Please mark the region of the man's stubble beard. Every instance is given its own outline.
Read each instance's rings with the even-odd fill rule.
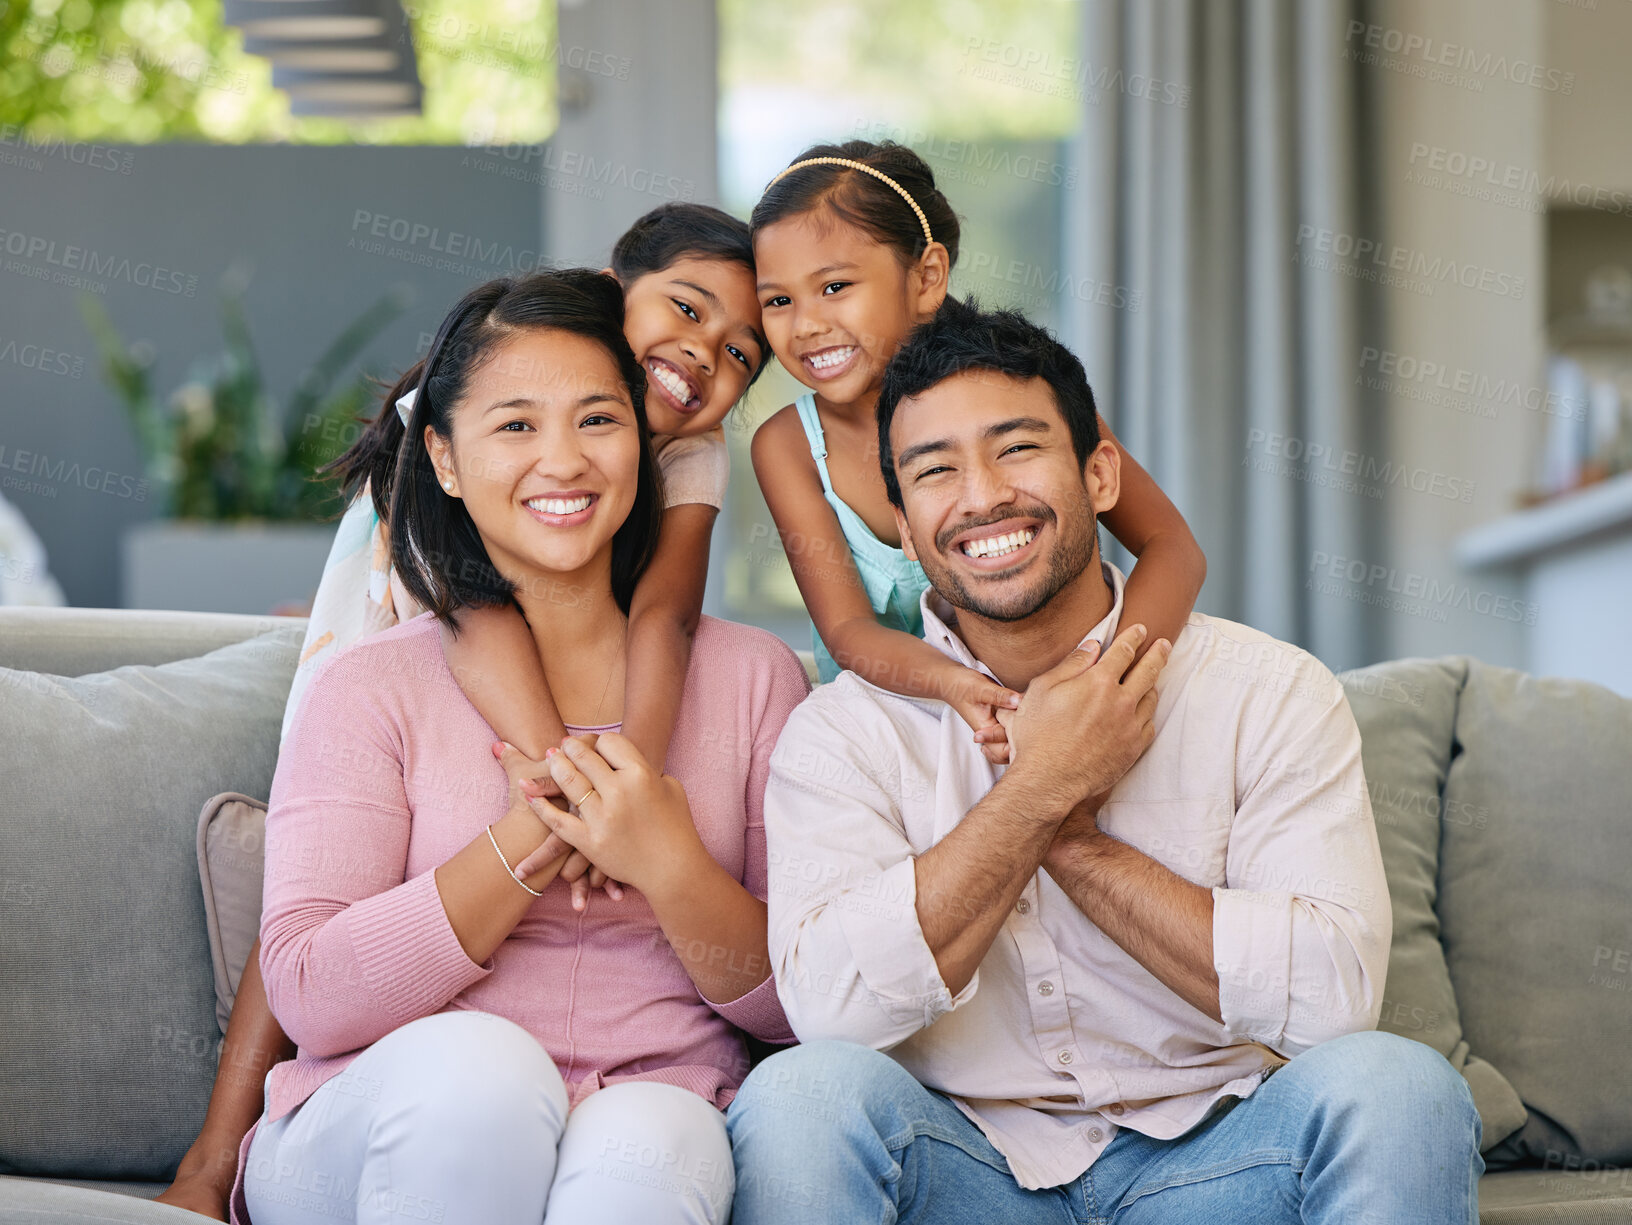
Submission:
[[[983,600],[970,591],[954,571],[941,565],[938,554],[928,560],[920,559],[932,587],[955,608],[997,623],[1012,623],[1026,619],[1046,607],[1055,596],[1092,564],[1096,552],[1097,520],[1084,487],[1079,505],[1061,517],[1045,506],[1039,516],[1059,528],[1061,520],[1077,526],[1077,531],[1057,530],[1057,541],[1040,582],[1004,603]],[[957,531],[968,530],[960,526]]]

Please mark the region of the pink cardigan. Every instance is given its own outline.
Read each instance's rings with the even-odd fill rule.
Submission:
[[[312,679],[279,756],[267,821],[261,965],[271,1009],[299,1049],[296,1059],[275,1065],[267,1080],[267,1118],[285,1116],[377,1039],[416,1018],[453,1009],[484,1010],[512,1019],[535,1036],[560,1069],[574,1104],[607,1083],[659,1079],[726,1106],[747,1072],[741,1030],[773,1042],[793,1041],[772,978],[730,1004],[703,1000],[664,937],[647,902],[632,888],[620,903],[594,893],[584,915],[572,912],[566,885],[554,881],[491,958],[478,966],[460,947],[440,901],[432,872],[507,810],[507,780],[489,748],[496,736],[459,689],[447,665],[436,622],[428,612],[343,650]],[[766,896],[766,852],[762,804],[771,752],[789,714],[809,691],[803,668],[788,647],[764,631],[704,617],[697,633],[667,769],[684,784],[696,826],[711,855],[757,897]],[[234,1223],[247,1222],[241,1181],[253,1129],[243,1140],[231,1204]]]

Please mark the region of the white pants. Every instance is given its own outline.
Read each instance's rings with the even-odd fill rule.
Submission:
[[[307,1225],[354,1222],[358,1225],[541,1225],[601,1223],[716,1225],[728,1220],[735,1178],[723,1115],[700,1096],[671,1085],[651,1082],[622,1083],[597,1091],[568,1115],[566,1090],[559,1072],[538,1042],[520,1026],[494,1014],[455,1010],[415,1020],[380,1039],[291,1113],[270,1124],[263,1117],[247,1156],[244,1195],[254,1225]]]

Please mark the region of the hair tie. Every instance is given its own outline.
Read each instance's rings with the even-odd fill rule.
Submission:
[[[926,214],[909,192],[891,177],[874,167],[855,160],[836,157],[814,157],[794,163],[775,176],[767,186],[767,190],[783,177],[798,169],[815,165],[835,165],[861,171],[876,178],[897,192],[914,212],[921,224],[926,241],[926,247],[934,241]]]
[[[397,412],[405,428],[408,426],[413,409],[417,401],[418,388],[416,385],[397,399],[395,403]]]

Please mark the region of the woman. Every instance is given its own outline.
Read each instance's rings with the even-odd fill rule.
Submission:
[[[724,1221],[730,1210],[731,1159],[720,1112],[747,1071],[739,1028],[769,1041],[791,1041],[765,958],[765,849],[760,807],[770,752],[787,716],[808,688],[796,658],[769,634],[708,619],[699,627],[669,760],[674,778],[659,775],[615,730],[622,718],[627,603],[654,546],[661,500],[643,412],[645,376],[623,337],[619,286],[601,274],[572,270],[490,282],[462,300],[437,335],[392,494],[392,565],[427,614],[356,644],[314,678],[282,749],[268,817],[261,967],[273,1013],[300,1050],[266,1078],[266,1110],[243,1145],[232,1217],[256,1224],[414,1218],[445,1222]],[[463,610],[514,599],[525,614],[559,708],[574,736],[541,764],[500,748],[449,672],[442,643]],[[573,911],[560,869],[576,853],[631,887],[624,901]],[[548,770],[572,809],[526,797],[511,779]],[[523,881],[510,872],[554,831],[562,853]]]

